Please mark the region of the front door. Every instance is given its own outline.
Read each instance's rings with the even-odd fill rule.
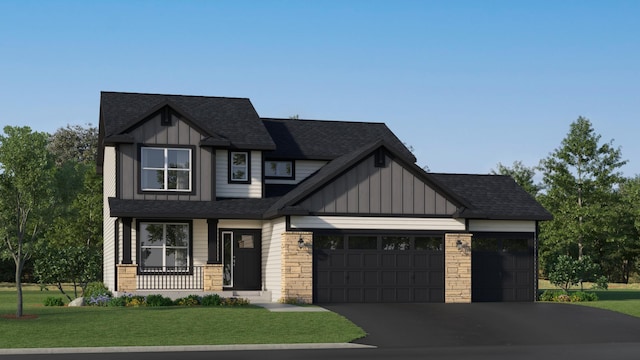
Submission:
[[[229,289],[242,290],[257,290],[261,289],[261,236],[260,230],[227,230],[221,231],[222,242],[223,268],[224,287]]]

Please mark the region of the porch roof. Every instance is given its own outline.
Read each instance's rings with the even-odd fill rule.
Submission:
[[[113,217],[128,217],[162,219],[193,219],[197,218],[206,219],[262,219],[264,212],[279,198],[267,198],[259,199],[255,198],[239,199],[219,199],[215,201],[147,200],[130,200],[114,198],[109,198],[110,215]]]

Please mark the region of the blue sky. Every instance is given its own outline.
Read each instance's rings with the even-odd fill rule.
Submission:
[[[287,117],[298,114],[300,118],[384,122],[407,144],[412,146],[421,166],[427,165],[432,172],[487,173],[499,162],[510,166],[517,159],[532,167],[558,147],[578,115],[588,117],[604,141],[612,140],[629,162],[622,170],[627,177],[640,174],[640,25],[640,1],[480,1],[328,1],[57,1],[1,0],[0,5],[0,125],[30,125],[34,130],[52,132],[69,124],[98,124],[100,90],[238,97],[248,97],[262,117]]]

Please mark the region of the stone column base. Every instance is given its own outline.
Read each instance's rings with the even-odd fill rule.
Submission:
[[[471,262],[471,248],[472,234],[445,234],[445,303],[469,303],[472,301]]]
[[[210,291],[223,291],[223,264],[206,264],[203,269],[204,287],[203,289],[205,292]]]
[[[117,292],[135,292],[137,289],[137,281],[136,283],[137,275],[137,270],[138,266],[135,264],[117,264],[118,283]]]

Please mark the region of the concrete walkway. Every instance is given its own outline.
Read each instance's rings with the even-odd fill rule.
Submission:
[[[272,312],[326,312],[330,311],[324,308],[315,305],[303,306],[293,305],[289,304],[275,303],[252,303],[252,305],[260,306]]]

